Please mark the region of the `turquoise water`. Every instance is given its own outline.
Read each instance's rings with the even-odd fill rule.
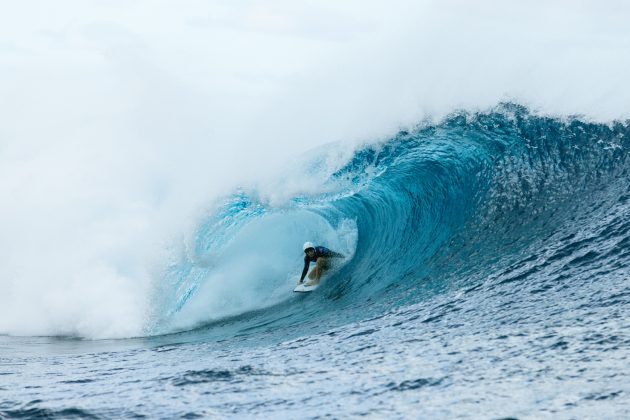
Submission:
[[[534,115],[521,106],[506,103],[491,113],[453,115],[438,125],[425,125],[356,151],[346,165],[329,175],[320,191],[294,195],[280,204],[269,204],[254,190],[239,190],[221,200],[198,225],[184,252],[177,253],[164,272],[143,337],[118,340],[86,340],[74,337],[0,337],[0,416],[193,418],[207,416],[315,418],[356,416],[424,418],[481,417],[623,418],[629,416],[630,274],[630,128],[627,123],[600,124]],[[301,295],[290,292],[301,267],[301,243],[311,239],[349,256],[314,294]],[[321,163],[315,156],[311,163],[315,172]]]

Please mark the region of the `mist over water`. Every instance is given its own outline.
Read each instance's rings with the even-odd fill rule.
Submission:
[[[581,114],[584,119],[605,122],[629,116],[630,31],[626,25],[630,9],[622,2],[460,2],[287,2],[269,4],[220,2],[64,2],[60,3],[24,2],[5,8],[0,19],[0,175],[0,288],[0,332],[18,335],[73,335],[91,338],[142,336],[152,324],[156,293],[165,283],[164,267],[175,249],[193,233],[209,207],[241,186],[252,186],[272,205],[326,188],[327,176],[314,176],[302,183],[307,165],[288,165],[298,155],[334,141],[320,174],[331,174],[353,156],[354,149],[391,137],[399,130],[429,119],[438,121],[455,110],[487,110],[506,100],[525,104],[535,113],[558,116]]]

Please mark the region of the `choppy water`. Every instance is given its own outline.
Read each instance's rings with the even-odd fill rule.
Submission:
[[[400,133],[384,143],[359,149],[345,166],[331,174],[320,193],[299,195],[280,205],[271,205],[252,191],[237,191],[200,222],[195,235],[166,268],[143,338],[93,341],[74,338],[40,338],[0,337],[0,415],[6,417],[186,417],[213,416],[314,418],[323,416],[526,418],[622,418],[630,416],[630,268],[630,128],[627,123],[596,124],[531,115],[525,108],[508,104],[491,113],[455,115],[440,124]],[[294,296],[290,288],[301,268],[300,243],[308,239],[342,251],[350,257],[314,294]],[[322,163],[313,159],[313,171]]]

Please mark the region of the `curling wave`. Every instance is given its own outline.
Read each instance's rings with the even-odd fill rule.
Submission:
[[[574,279],[574,288],[598,275],[624,275],[630,258],[629,219],[630,178],[628,157],[630,128],[627,123],[595,124],[575,118],[560,119],[532,114],[526,107],[505,103],[492,112],[455,114],[438,124],[401,132],[384,142],[357,150],[345,165],[329,174],[320,193],[297,194],[281,205],[270,205],[255,191],[237,191],[205,216],[192,237],[175,254],[165,274],[166,282],[156,299],[158,311],[150,328],[151,334],[186,329],[231,316],[237,331],[280,330],[317,316],[319,323],[337,323],[377,316],[395,307],[415,303],[447,289],[471,290],[483,284],[490,289],[511,283],[542,291],[564,278]],[[317,294],[294,297],[290,290],[301,267],[300,244],[308,238],[349,255],[344,266],[330,276]]]

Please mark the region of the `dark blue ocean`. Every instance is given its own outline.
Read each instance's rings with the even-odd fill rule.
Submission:
[[[34,337],[0,336],[0,418],[342,418],[366,416],[370,418],[630,418],[630,123],[595,124],[582,119],[541,115],[515,104],[505,104],[484,113],[457,112],[439,123],[426,123],[361,147],[315,191],[297,194],[279,202],[268,201],[256,188],[241,188],[214,203],[159,275],[144,333],[138,338],[99,340],[76,337]],[[339,251],[347,256],[311,295],[291,292],[302,267],[301,243],[309,240]],[[315,151],[307,168],[315,174],[324,163]]]

